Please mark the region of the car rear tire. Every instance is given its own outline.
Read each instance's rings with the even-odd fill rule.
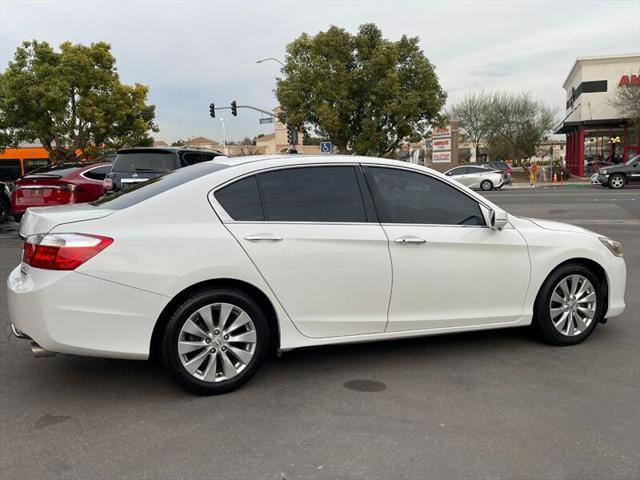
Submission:
[[[585,340],[602,320],[605,313],[604,290],[598,278],[591,270],[580,264],[566,264],[555,270],[542,285],[534,306],[534,325],[547,342],[554,345],[571,345],[579,343]]]
[[[240,290],[230,289],[213,289],[196,292],[179,305],[169,319],[162,338],[161,353],[162,362],[173,380],[188,391],[202,395],[213,395],[226,393],[235,390],[247,382],[256,372],[267,354],[270,338],[270,332],[266,317],[256,302],[248,295]]]
[[[615,189],[620,189],[624,187],[626,183],[626,179],[624,175],[618,174],[614,174],[609,178],[609,182],[608,183],[610,188]]]
[[[493,189],[494,188],[493,183],[489,180],[485,180],[481,182],[480,187],[482,191],[489,191]]]

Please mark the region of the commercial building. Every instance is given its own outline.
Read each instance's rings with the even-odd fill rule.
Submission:
[[[566,116],[555,132],[566,134],[566,165],[573,175],[586,176],[605,164],[622,162],[640,152],[640,142],[637,131],[632,128],[632,120],[625,117],[615,103],[619,88],[640,88],[640,53],[631,54],[583,57],[577,58],[563,86],[566,92]]]

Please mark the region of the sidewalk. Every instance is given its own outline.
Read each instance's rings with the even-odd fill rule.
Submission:
[[[572,188],[587,188],[593,186],[598,186],[600,185],[591,184],[589,179],[583,180],[576,180],[572,179],[572,180],[562,183],[553,183],[549,182],[537,183],[534,188],[565,188],[563,187]],[[502,187],[503,190],[516,189],[533,189],[529,182],[513,183]]]

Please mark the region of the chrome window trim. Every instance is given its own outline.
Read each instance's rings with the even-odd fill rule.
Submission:
[[[365,222],[329,222],[295,221],[286,222],[280,221],[235,221],[215,198],[215,192],[230,184],[251,176],[266,172],[285,169],[326,166],[338,166],[390,168],[407,171],[427,176],[435,180],[440,181],[452,187],[485,208],[492,208],[487,205],[465,191],[453,182],[442,179],[428,172],[398,165],[389,165],[385,164],[356,162],[336,163],[325,163],[316,162],[303,164],[281,165],[264,168],[236,176],[213,188],[207,193],[208,201],[223,224],[265,224],[270,225],[274,224],[295,225],[363,225],[394,226],[443,227],[474,228],[491,229],[488,225],[428,224]]]

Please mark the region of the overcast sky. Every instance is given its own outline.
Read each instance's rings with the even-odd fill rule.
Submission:
[[[420,37],[424,53],[436,67],[442,87],[449,93],[449,104],[468,91],[506,89],[528,91],[548,104],[562,110],[564,99],[563,82],[577,56],[636,52],[640,50],[640,1],[475,1],[323,1],[164,1],[87,0],[65,1],[0,0],[0,69],[4,70],[20,42],[33,39],[44,40],[55,46],[66,40],[78,43],[105,41],[111,44],[121,78],[126,83],[139,82],[150,86],[150,102],[156,105],[156,119],[161,131],[154,137],[168,141],[201,135],[222,141],[221,123],[208,117],[208,103],[227,104],[232,100],[269,109],[275,106],[274,79],[279,73],[279,65],[274,62],[256,64],[256,60],[265,57],[284,58],[285,45],[304,32],[313,34],[334,24],[355,32],[360,23],[375,22],[387,38],[396,40],[403,34]],[[238,117],[220,113],[227,125],[227,140],[273,132],[273,126],[258,124],[259,114],[241,109]]]

